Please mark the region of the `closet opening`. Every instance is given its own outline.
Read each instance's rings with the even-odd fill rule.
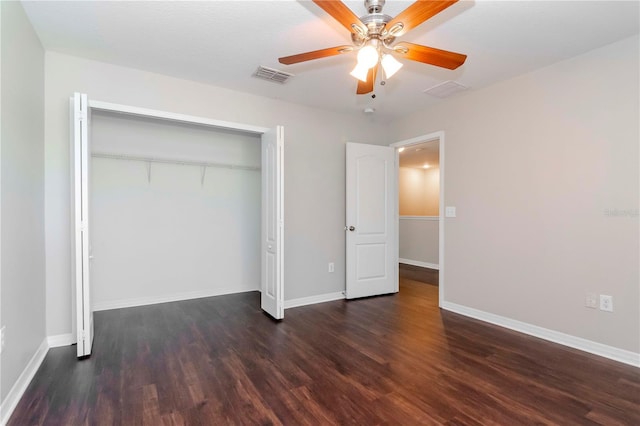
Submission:
[[[259,135],[195,124],[181,123],[109,112],[97,111],[92,114],[91,139],[91,155],[92,159],[90,207],[92,227],[92,304],[95,311],[256,290],[260,289],[260,264],[261,147]]]
[[[261,308],[276,319],[283,319],[282,239],[283,235],[283,127],[271,129],[87,100],[86,95],[76,94],[72,99],[73,219],[76,225],[73,251],[75,287],[73,320],[77,336],[79,357],[90,355],[93,337],[93,311],[144,305],[248,291],[261,291]]]

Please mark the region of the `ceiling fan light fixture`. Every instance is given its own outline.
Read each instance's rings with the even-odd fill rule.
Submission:
[[[379,57],[378,50],[371,44],[367,44],[359,50],[357,57],[357,61],[359,66],[363,66],[367,69],[374,67],[378,63]]]
[[[359,62],[355,67],[350,73],[352,76],[364,82],[368,81],[367,80],[368,72],[369,68],[362,66]]]
[[[387,78],[391,78],[396,72],[402,68],[403,64],[396,60],[392,55],[388,54],[384,54],[381,61],[381,64]]]
[[[372,93],[375,85],[377,73],[382,73],[381,86],[386,83],[386,79],[395,74],[403,66],[393,56],[384,57],[388,54],[399,55],[406,59],[451,70],[456,69],[464,63],[467,57],[466,55],[403,41],[395,46],[396,39],[456,3],[459,0],[414,0],[412,4],[394,17],[382,13],[386,0],[364,0],[368,13],[359,18],[343,0],[313,0],[314,3],[350,32],[352,46],[337,46],[278,58],[279,62],[287,65],[339,55],[350,51],[349,49],[357,50],[357,64],[350,74],[359,80],[355,94],[362,95]],[[370,96],[375,98],[375,93]],[[382,69],[378,70],[378,64]]]

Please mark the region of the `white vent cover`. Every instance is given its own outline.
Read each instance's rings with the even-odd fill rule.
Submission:
[[[266,80],[283,84],[289,80],[289,79],[295,75],[274,69],[262,66],[259,66],[256,71],[253,75],[254,77]]]
[[[451,96],[459,92],[464,91],[469,88],[454,81],[450,81],[446,81],[423,91],[425,93],[432,96],[440,98],[446,98]]]

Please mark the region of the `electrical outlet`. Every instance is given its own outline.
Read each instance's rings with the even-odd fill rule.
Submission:
[[[333,262],[330,262],[328,265],[328,271],[329,273],[333,273],[335,270],[335,266]]]
[[[596,309],[598,306],[598,298],[597,294],[593,293],[587,293],[586,296],[585,301],[585,305],[586,307]]]
[[[0,330],[0,353],[2,353],[4,349],[5,345],[5,332],[6,326],[3,326]]]
[[[604,311],[613,312],[613,297],[609,295],[600,295],[600,307],[599,305],[600,310]]]

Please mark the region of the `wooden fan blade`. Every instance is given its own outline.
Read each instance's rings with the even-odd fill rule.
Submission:
[[[280,58],[278,59],[280,63],[288,65],[311,60],[338,55],[344,53],[354,51],[352,46],[345,45],[343,46],[339,46],[303,53]]]
[[[373,90],[376,78],[376,74],[377,66],[375,66],[368,70],[367,81],[365,82],[358,80],[358,84],[356,94],[366,94],[372,92]]]
[[[457,2],[459,0],[446,0],[442,1],[432,0],[418,0],[386,24],[385,29],[390,32],[392,36],[397,37],[401,36],[413,28],[419,25],[428,19]],[[396,24],[402,24],[403,27],[392,30]]]
[[[366,26],[361,21],[343,2],[334,0],[313,0],[314,3],[324,10],[347,29],[350,33],[358,33],[361,35],[366,35],[368,30]]]
[[[465,62],[467,55],[457,53],[425,46],[406,42],[402,42],[393,47],[396,53],[407,59],[420,62],[445,68],[453,70],[459,67]]]

